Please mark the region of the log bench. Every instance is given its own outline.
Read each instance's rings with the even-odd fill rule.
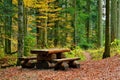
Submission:
[[[76,60],[80,60],[81,59],[77,57],[75,58],[67,58],[57,59],[53,59],[54,64],[55,62],[55,67],[54,65],[55,70],[61,69],[62,70],[66,70],[70,67],[71,68],[79,68],[80,66],[79,62]]]
[[[22,68],[34,68],[36,63],[37,62],[32,60],[37,60],[37,58],[35,57],[21,57],[18,59],[22,62],[21,63]]]

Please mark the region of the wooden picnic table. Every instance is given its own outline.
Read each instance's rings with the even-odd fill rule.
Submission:
[[[70,49],[33,49],[35,50],[31,50],[32,55],[33,54],[37,54],[37,62],[36,67],[39,69],[46,68],[46,69],[54,67],[55,65],[56,64],[52,63],[53,59],[58,59],[65,58],[65,55],[62,53],[66,52],[70,52]]]
[[[70,49],[33,49],[35,50],[31,50],[32,55],[33,54],[37,54],[37,61],[44,60],[49,60],[56,59],[60,59],[65,57],[63,53],[66,52],[70,52]]]
[[[77,57],[75,58],[66,58],[64,54],[62,53],[66,52],[70,52],[70,49],[33,49],[35,50],[31,50],[32,55],[33,54],[36,54],[37,57],[29,58],[19,58],[22,62],[23,60],[22,66],[23,68],[28,67],[32,68],[32,67],[36,66],[37,69],[50,69],[48,68],[60,69],[65,70],[69,68],[69,67],[78,68],[80,65],[78,61],[77,63],[77,60],[81,59]],[[34,63],[30,63],[29,65],[29,61],[32,60],[36,60],[36,62]]]

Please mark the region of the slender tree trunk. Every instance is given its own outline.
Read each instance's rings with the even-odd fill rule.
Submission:
[[[40,40],[41,37],[41,33],[42,35],[41,30],[39,26],[42,26],[40,22],[39,21],[40,19],[38,17],[40,14],[38,7],[36,10],[36,34],[37,34],[36,38],[36,42],[37,48],[43,47],[41,45],[41,38]]]
[[[48,10],[46,10],[46,18],[45,22],[44,35],[44,47],[45,47],[49,46],[47,44],[47,37],[48,31],[47,33],[48,23]],[[48,1],[47,3],[47,9],[48,7]]]
[[[26,41],[27,33],[27,21],[28,17],[27,19],[28,11],[28,7],[27,9],[24,5],[23,9],[24,7],[24,18],[23,16],[24,20],[24,42]],[[25,47],[29,45],[26,45],[26,43],[24,43],[24,57],[25,56],[29,55],[26,53],[28,53],[28,49]]]
[[[65,35],[64,38],[62,42],[62,46],[66,46],[67,40],[67,33],[65,31]],[[64,23],[66,24],[62,26],[67,26],[68,21],[68,11],[66,11],[65,14],[65,20],[67,23]],[[69,8],[68,7],[68,0],[65,0],[65,9]]]
[[[110,5],[110,0],[106,0],[106,22],[105,35],[105,52],[103,54],[103,58],[111,57],[110,56],[110,19],[109,21],[110,17],[109,15]]]
[[[0,25],[0,48],[3,47],[4,47],[4,40],[2,36],[3,34],[3,25]]]
[[[118,40],[120,40],[120,0],[118,0],[118,10],[117,8],[118,12],[117,16],[118,14],[118,20],[117,18],[118,22],[117,25],[118,29],[117,33],[118,35]],[[119,41],[119,45],[120,47],[120,43]]]
[[[54,35],[54,46],[57,47],[58,46],[60,42],[59,41],[60,37],[59,39],[60,32],[59,34],[59,24],[60,24],[58,20],[56,21],[55,22]],[[55,1],[54,4],[54,9],[57,9],[59,7],[61,7],[57,5],[59,5],[59,1]],[[55,13],[57,14],[56,11]],[[58,16],[57,18],[59,18]]]
[[[58,35],[59,32],[58,21],[55,21],[54,34],[54,46],[57,47],[59,38],[59,33]]]
[[[5,19],[4,23],[5,29],[5,52],[6,54],[10,54],[11,52],[11,36],[12,22],[12,0],[4,0],[5,10],[4,9],[5,13]]]
[[[113,42],[117,37],[117,0],[111,0],[111,42]]]
[[[27,24],[28,25],[27,21],[28,23],[28,8],[25,8],[24,6],[24,35],[26,38],[27,34],[27,26],[28,28]]]
[[[102,44],[103,38],[103,32],[102,19],[102,0],[98,0],[98,47],[102,47],[103,43]]]
[[[87,12],[88,18],[86,20],[86,34],[88,44],[89,42],[90,29],[90,0],[87,0],[86,4],[87,3],[86,7],[87,5]]]
[[[18,0],[18,58],[23,56],[24,54],[24,15],[23,10],[24,12],[23,4],[24,6],[23,1],[24,0]],[[19,59],[17,64],[19,65],[20,63]]]
[[[76,23],[77,25],[76,21],[77,22],[76,18],[77,18],[76,5],[76,0],[74,0],[73,4],[74,2],[74,10],[75,8],[74,17],[74,45],[77,45],[77,38],[76,40],[77,34],[77,28]]]

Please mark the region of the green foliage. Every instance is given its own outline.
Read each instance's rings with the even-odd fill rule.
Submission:
[[[84,49],[86,50],[90,48],[94,48],[93,44],[85,42],[84,43],[80,43],[79,46]]]
[[[115,39],[111,44],[111,56],[113,56],[117,54],[120,54],[120,44],[119,46],[120,40]]]
[[[4,54],[4,50],[2,49],[0,49],[0,59],[4,57],[5,55]]]
[[[75,49],[70,52],[71,53],[66,54],[66,57],[72,58],[76,57],[80,57],[80,60],[83,60],[81,61],[86,60],[86,57],[84,56],[83,51],[80,47],[76,47]]]
[[[30,51],[35,44],[35,42],[36,42],[34,37],[30,35],[27,35],[25,38],[25,43],[24,50],[25,48],[24,56],[28,56]]]
[[[117,48],[119,43],[120,43],[120,40],[115,39],[111,44],[112,49],[113,48]]]
[[[10,65],[16,65],[17,61],[17,55],[15,54],[13,55],[7,55],[6,59],[7,58],[8,59],[7,63]]]
[[[104,53],[104,48],[100,48],[98,49],[91,49],[87,50],[90,54],[92,58],[92,60],[98,60],[102,59],[103,51]]]

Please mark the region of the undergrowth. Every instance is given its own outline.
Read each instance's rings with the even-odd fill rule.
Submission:
[[[73,51],[72,49],[71,52],[67,54],[66,53],[66,57],[72,58],[77,57],[81,58],[80,59],[80,61],[82,61],[86,60],[86,58],[83,53],[84,52],[80,47],[76,47]]]

